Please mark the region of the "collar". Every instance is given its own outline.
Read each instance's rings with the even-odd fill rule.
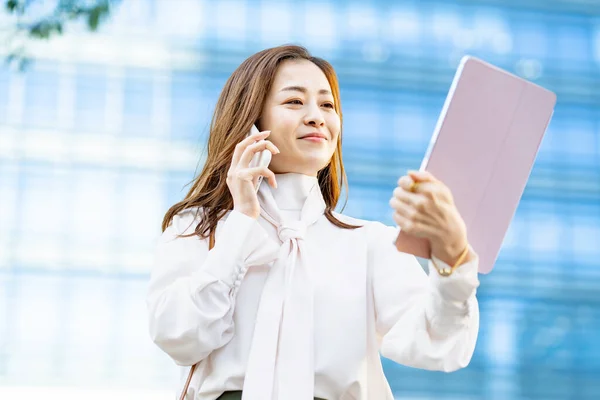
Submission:
[[[318,186],[318,181],[316,177],[295,173],[286,173],[284,174],[276,174],[277,188],[270,188],[274,199],[279,209],[283,211],[301,211],[313,187]]]

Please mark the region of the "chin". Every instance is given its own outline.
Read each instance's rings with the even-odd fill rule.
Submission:
[[[314,159],[305,159],[303,160],[297,160],[293,162],[286,165],[276,165],[278,166],[271,165],[271,169],[276,173],[295,173],[307,175],[312,176],[316,176],[318,172],[327,166],[329,162],[321,159],[316,160]]]
[[[314,174],[315,174],[323,169],[329,164],[330,158],[316,157],[310,157],[312,158],[307,158],[304,163],[302,163],[305,167],[306,170],[310,170]]]

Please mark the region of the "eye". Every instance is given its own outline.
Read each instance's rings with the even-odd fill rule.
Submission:
[[[324,102],[323,106],[329,108],[333,109],[334,107],[333,103],[329,102],[325,103]]]
[[[290,100],[286,102],[286,104],[301,105],[302,105],[302,101],[298,99],[293,99],[295,100]]]

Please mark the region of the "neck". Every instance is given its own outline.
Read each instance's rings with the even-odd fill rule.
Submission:
[[[283,174],[276,174],[277,189],[271,188],[273,196],[280,210],[295,211],[300,212],[312,188],[316,185],[318,185],[318,181],[316,177],[297,173],[287,173]]]

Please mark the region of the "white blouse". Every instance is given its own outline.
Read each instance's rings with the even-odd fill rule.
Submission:
[[[394,399],[380,363],[380,354],[405,366],[450,372],[467,366],[474,352],[479,326],[479,311],[476,296],[478,259],[465,263],[449,277],[441,277],[430,262],[428,277],[414,256],[398,252],[393,244],[399,229],[380,224],[335,214],[342,222],[363,227],[352,230],[339,228],[322,216],[306,230],[302,247],[309,256],[310,279],[314,293],[312,328],[314,348],[297,350],[312,353],[314,378],[314,396],[330,400],[345,399]],[[188,399],[203,400],[217,399],[224,391],[243,390],[245,376],[264,376],[264,371],[248,371],[249,355],[253,346],[279,345],[268,336],[253,337],[265,284],[275,262],[273,248],[283,246],[277,231],[263,216],[255,220],[235,211],[231,212],[218,223],[215,246],[210,252],[207,241],[196,237],[176,238],[178,234],[193,232],[197,222],[195,209],[178,214],[159,239],[147,299],[150,335],[155,343],[183,368],[181,387],[191,365],[199,362],[188,390]],[[277,175],[278,189],[270,189],[282,216],[288,219],[298,219],[302,208],[310,202],[323,202],[316,178],[297,174]],[[263,388],[277,400],[277,389]],[[446,265],[440,260],[434,260],[441,267]],[[292,361],[278,359],[278,364]],[[277,372],[272,385],[277,386]],[[268,400],[262,397],[249,400]],[[297,400],[308,400],[298,395]]]

